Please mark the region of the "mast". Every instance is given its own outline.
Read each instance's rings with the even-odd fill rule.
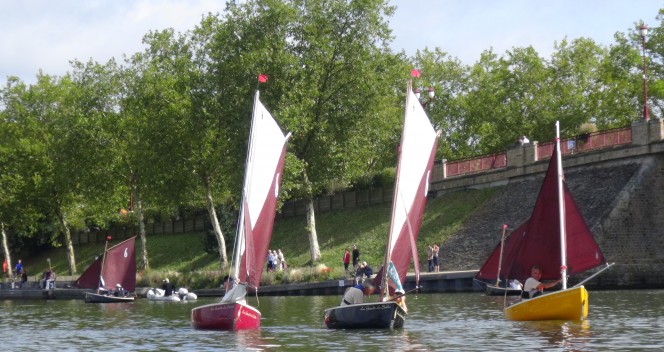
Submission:
[[[503,250],[504,246],[505,234],[507,228],[507,224],[503,224],[503,228],[501,240],[501,244],[499,260],[497,274],[496,283],[496,287],[499,287],[500,277],[501,268],[502,264]]]
[[[557,169],[557,183],[558,193],[560,240],[561,266],[561,276],[562,288],[563,290],[567,289],[567,276],[566,253],[566,228],[564,204],[563,185],[563,175],[561,155],[560,142],[559,121],[556,121],[556,147]]]
[[[100,271],[100,275],[97,289],[97,293],[99,293],[99,287],[103,286],[102,285],[102,280],[104,272],[105,262],[107,251],[108,241],[110,240],[110,236],[107,236],[106,240],[105,247],[102,259],[101,267]]]

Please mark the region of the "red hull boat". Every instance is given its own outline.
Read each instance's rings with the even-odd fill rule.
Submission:
[[[260,323],[261,313],[254,307],[241,303],[216,303],[194,308],[191,313],[191,318],[192,326],[197,329],[220,330],[227,330],[232,331],[254,329],[260,328]]]

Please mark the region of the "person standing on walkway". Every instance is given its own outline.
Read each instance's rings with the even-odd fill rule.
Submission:
[[[22,273],[23,269],[22,262],[21,258],[20,260],[19,258],[15,268],[15,274],[14,272],[15,277],[20,277]]]
[[[357,269],[360,256],[360,252],[356,245],[353,245],[352,248],[353,248],[352,252],[352,256],[353,270],[355,270]]]
[[[438,245],[434,243],[433,246],[433,260],[434,272],[439,272],[439,253],[440,249]]]
[[[282,251],[280,250],[282,249],[278,249],[277,254],[278,259],[279,263],[279,271],[283,271],[287,269],[287,263],[284,256]]]
[[[427,256],[428,270],[428,272],[433,272],[434,267],[433,262],[433,247],[430,243],[430,245],[428,245],[426,252]]]
[[[350,256],[351,258],[350,251],[347,249],[349,248],[345,248],[344,254],[342,259],[343,265],[344,263],[344,268],[347,273],[348,269],[350,262]]]

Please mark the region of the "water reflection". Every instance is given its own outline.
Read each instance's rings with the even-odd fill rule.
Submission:
[[[581,321],[545,321],[523,322],[524,327],[530,331],[530,333],[535,339],[542,338],[546,341],[542,346],[552,346],[574,351],[587,349],[587,343],[590,336],[590,323],[586,320]]]

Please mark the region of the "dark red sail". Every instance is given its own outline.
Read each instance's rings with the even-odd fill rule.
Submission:
[[[81,275],[73,284],[74,287],[90,289],[95,289],[99,288],[100,284],[100,278],[103,255],[97,257],[93,262]]]
[[[116,284],[121,284],[123,288],[131,292],[135,291],[136,283],[135,239],[135,236],[122,242],[107,250],[101,274],[105,284],[105,288],[110,289],[114,289]]]

